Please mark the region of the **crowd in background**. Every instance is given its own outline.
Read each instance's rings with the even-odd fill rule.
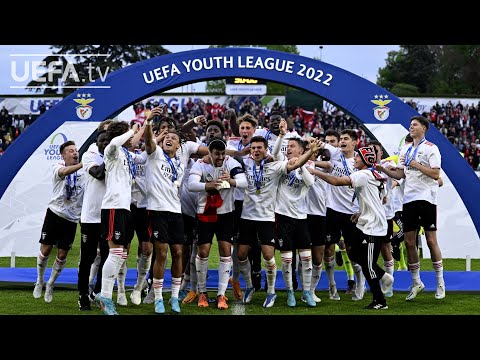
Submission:
[[[227,109],[234,108],[239,116],[248,113],[256,117],[260,127],[269,127],[269,116],[274,111],[279,111],[286,120],[290,130],[295,130],[300,134],[322,138],[327,130],[332,129],[338,131],[349,128],[358,130],[359,147],[363,147],[370,140],[360,124],[340,109],[326,111],[320,106],[309,111],[296,106],[282,106],[278,101],[270,107],[263,105],[259,101],[255,102],[248,98],[243,103],[238,104],[233,100],[225,104],[214,102],[199,100],[195,102],[190,98],[181,109],[177,104],[172,104],[169,109],[169,113],[180,125],[199,115],[205,115],[208,120],[222,120],[226,129],[225,134],[227,138],[232,134],[229,124],[224,115]],[[459,101],[452,100],[444,104],[437,103],[427,112],[423,113],[440,132],[445,135],[458,150],[474,170],[480,170],[480,123],[478,119],[480,112],[480,104],[463,104]],[[4,106],[0,111],[0,155],[6,150],[15,139],[33,123],[39,115],[11,115]],[[136,116],[132,121],[142,123],[152,108],[158,106],[158,102],[140,102],[133,105]],[[203,128],[199,127],[196,135],[200,138],[204,137]],[[412,101],[407,101],[408,104],[418,111],[416,104]],[[41,112],[46,112],[45,107]]]
[[[7,109],[3,106],[0,110],[0,156],[6,150],[15,139],[19,137],[21,133],[27,129],[40,115],[10,115]]]

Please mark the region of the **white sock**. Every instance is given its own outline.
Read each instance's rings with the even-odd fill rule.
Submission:
[[[44,256],[40,251],[37,257],[37,283],[44,283],[44,277],[46,269],[48,265],[48,262],[49,256]]]
[[[58,257],[56,257],[54,264],[52,268],[52,273],[51,271],[50,277],[47,283],[50,286],[54,284],[60,274],[65,266],[66,263],[66,259],[62,260],[58,259]]]
[[[408,262],[408,267],[411,273],[412,281],[413,284],[415,285],[419,285],[421,281],[420,278],[420,262],[419,262],[411,264],[409,263]]]
[[[292,262],[293,254],[290,250],[290,252],[287,252],[281,253],[282,269],[282,274],[286,287],[287,290],[293,290],[292,271]]]
[[[336,284],[334,276],[335,272],[335,259],[333,255],[332,257],[324,258],[325,266],[325,270],[329,280],[329,286],[336,285]]]
[[[357,288],[362,289],[365,287],[365,278],[363,274],[361,266],[359,264],[352,261],[351,260],[352,268],[353,268],[356,279]]]
[[[101,296],[104,298],[112,299],[114,285],[120,269],[124,261],[123,256],[123,248],[113,248],[109,250],[109,254],[104,264],[102,271],[102,279]]]
[[[147,274],[150,268],[151,264],[152,255],[147,256],[142,254],[137,264],[137,281],[134,288],[135,290],[140,291],[144,288]]]
[[[221,295],[225,295],[225,292],[228,285],[228,281],[230,276],[230,272],[232,265],[232,260],[231,256],[227,257],[220,257],[219,265],[218,270],[218,289],[217,296]]]
[[[267,289],[267,293],[271,294],[275,294],[275,285],[276,281],[277,269],[275,259],[273,256],[272,259],[268,260],[264,260],[265,267],[266,269]]]
[[[249,288],[253,287],[251,276],[251,265],[249,261],[247,256],[247,258],[243,261],[239,261],[239,268],[247,288]]]
[[[97,254],[94,261],[91,266],[90,270],[89,281],[89,285],[93,285],[95,280],[95,278],[98,272],[100,263],[101,262],[101,258],[99,250],[97,248]]]
[[[305,291],[309,291],[311,287],[312,271],[312,261],[311,250],[307,249],[308,250],[303,250],[299,252],[300,261],[302,269],[302,289]]]
[[[208,269],[208,257],[204,258],[201,258],[198,254],[196,257],[196,263],[197,275],[199,291],[202,292],[207,292],[206,285],[206,281]]]
[[[385,261],[384,259],[384,271],[393,276],[394,272],[394,259]]]
[[[127,259],[125,258],[123,263],[120,268],[119,271],[117,279],[117,292],[121,293],[125,293],[125,281],[128,269],[127,264]]]
[[[432,264],[436,274],[437,285],[443,285],[444,287],[443,268],[443,262],[441,259],[440,261],[434,262],[432,260]]]
[[[163,300],[163,296],[162,291],[163,287],[164,279],[159,279],[153,278],[153,286],[155,298],[155,302],[157,300]]]
[[[313,292],[315,292],[317,286],[320,280],[321,275],[322,271],[322,263],[319,264],[321,265],[313,265],[312,276],[310,291]]]
[[[171,297],[176,298],[178,299],[180,286],[181,282],[181,278],[176,278],[172,277],[172,285],[171,292],[172,290]]]

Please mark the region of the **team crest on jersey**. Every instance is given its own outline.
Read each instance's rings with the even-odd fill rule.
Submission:
[[[77,99],[73,99],[76,103],[80,104],[80,105],[76,107],[76,116],[82,120],[86,120],[90,118],[92,114],[93,108],[92,106],[88,105],[96,99],[92,98],[90,93],[82,94],[77,94]]]
[[[385,105],[387,105],[393,100],[388,100],[388,95],[375,95],[373,100],[369,100],[377,106],[373,108],[374,117],[378,120],[380,121],[384,121],[388,119],[390,109]]]
[[[119,240],[121,235],[121,232],[119,231],[115,231],[114,235],[116,240]]]
[[[87,234],[82,234],[82,242],[85,243],[87,242]]]
[[[46,240],[45,239],[47,235],[47,233],[46,232],[42,232],[41,236],[42,240]]]

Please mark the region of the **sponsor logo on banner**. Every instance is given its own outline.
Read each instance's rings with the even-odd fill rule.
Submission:
[[[388,100],[388,95],[376,95],[374,96],[375,100],[369,100],[376,105],[377,105],[373,110],[374,115],[376,119],[380,121],[384,121],[388,119],[390,109],[385,105],[387,105],[393,100]]]
[[[44,155],[46,160],[58,161],[62,161],[62,157],[60,153],[60,146],[64,143],[68,141],[68,140],[67,136],[63,133],[58,132],[52,135],[50,139],[50,143],[47,147],[43,149]]]
[[[92,98],[90,93],[85,93],[81,94],[77,94],[77,99],[73,100],[80,105],[76,107],[76,116],[82,120],[86,120],[90,118],[92,114],[93,108],[93,107],[89,105],[87,105],[91,103],[96,99]]]

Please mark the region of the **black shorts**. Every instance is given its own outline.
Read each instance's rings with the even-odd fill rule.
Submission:
[[[75,239],[77,223],[65,219],[57,215],[47,207],[46,214],[42,228],[40,240],[40,244],[56,246],[59,249],[66,250],[66,251],[70,250]]]
[[[234,224],[234,212],[229,213],[217,215],[218,219],[216,222],[206,222],[198,221],[198,245],[201,245],[209,243],[211,244],[213,240],[213,236],[216,235],[217,241],[225,241],[233,244],[233,238],[234,232],[233,228]]]
[[[101,209],[102,238],[108,241],[113,241],[114,244],[127,247],[133,237],[133,229],[131,211],[124,209]]]
[[[243,201],[241,200],[235,200],[234,203],[234,235],[238,235],[239,231],[240,224],[241,220],[241,215],[243,208]]]
[[[252,220],[240,219],[240,232],[238,242],[239,244],[253,246],[257,246],[259,240],[262,245],[276,246],[275,233],[275,222],[269,221],[256,221]]]
[[[308,230],[310,235],[311,242],[311,246],[321,246],[326,244],[326,216],[312,215],[308,214],[307,217]]]
[[[190,246],[197,242],[198,235],[197,230],[198,229],[197,222],[197,218],[192,217],[184,214],[182,214],[182,216],[184,224],[184,231],[185,245],[189,245]]]
[[[149,227],[150,241],[155,244],[155,241],[159,241],[160,243],[173,245],[176,244],[185,245],[183,217],[181,213],[174,213],[166,211],[157,211],[149,210]]]
[[[326,218],[327,220],[327,245],[334,243],[338,243],[342,235],[345,243],[351,245],[355,241],[356,235],[356,224],[351,221],[352,214],[341,213],[330,208],[327,208]]]
[[[136,232],[139,244],[141,242],[149,242],[148,225],[148,217],[146,208],[139,208],[133,204],[131,204],[130,207],[132,219],[133,223],[132,223],[134,231]],[[132,240],[130,238],[130,243]],[[132,236],[133,238],[133,231]]]
[[[387,222],[388,227],[387,230],[387,234],[385,237],[383,242],[386,243],[391,243],[392,238],[393,234],[393,219],[391,219],[387,220]]]
[[[280,251],[291,251],[295,249],[311,249],[311,244],[310,235],[308,230],[308,226],[307,219],[295,219],[284,215],[276,214],[276,217],[278,229],[278,242]]]
[[[88,243],[93,242],[97,244],[97,247],[100,242],[102,238],[101,239],[102,231],[102,227],[101,223],[82,223],[81,226],[81,242],[84,243]]]
[[[425,231],[437,231],[437,206],[427,201],[423,200],[418,200],[407,203],[403,205],[403,226],[404,232],[415,231],[421,226],[423,227]]]

